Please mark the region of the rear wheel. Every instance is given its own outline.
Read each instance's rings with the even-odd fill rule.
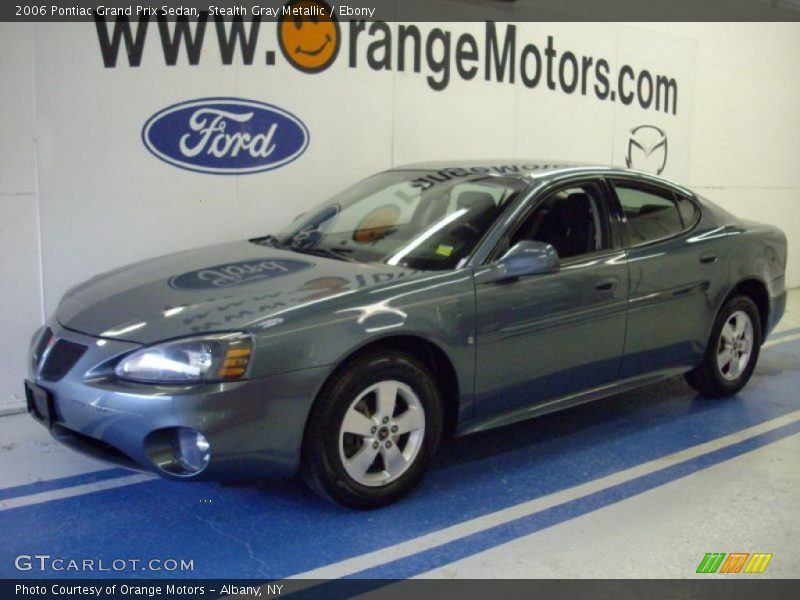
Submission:
[[[409,492],[423,476],[437,447],[442,427],[442,407],[438,389],[428,370],[412,356],[397,352],[385,351],[362,357],[347,365],[324,389],[311,411],[304,440],[302,476],[311,489],[324,497],[349,507],[360,509],[376,508],[395,501]]]
[[[743,388],[752,375],[758,359],[761,343],[761,322],[758,308],[751,299],[745,296],[736,296],[725,304],[717,317],[703,362],[695,369],[686,375],[687,382],[701,394],[712,397],[724,397],[733,395]]]

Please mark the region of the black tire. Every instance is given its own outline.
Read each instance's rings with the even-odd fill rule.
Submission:
[[[746,296],[738,295],[727,301],[718,314],[708,344],[703,361],[699,366],[685,375],[686,381],[702,395],[715,398],[729,397],[741,390],[748,382],[756,366],[759,356],[762,337],[760,312],[758,308],[752,300]],[[720,349],[724,343],[721,336],[723,328],[734,315],[739,312],[743,312],[749,317],[752,327],[752,347],[746,367],[734,378],[727,377],[719,365],[717,359]]]
[[[439,390],[432,376],[422,363],[409,354],[393,351],[382,351],[357,358],[342,368],[324,387],[312,408],[307,422],[302,453],[301,477],[311,490],[327,499],[351,508],[363,510],[373,509],[395,502],[413,489],[424,475],[434,455],[441,436],[443,420],[442,404]],[[347,472],[340,449],[343,423],[354,402],[366,390],[379,383],[395,381],[407,385],[414,393],[419,406],[424,412],[424,432],[417,437],[415,458],[403,464],[404,471],[395,479],[383,484],[363,485]],[[396,450],[411,442],[409,435],[394,437]],[[369,468],[379,472],[385,458],[381,458]],[[350,439],[363,446],[368,438],[356,436]],[[376,437],[370,444],[379,443],[382,457],[385,442],[378,442]],[[373,396],[368,395],[366,402],[377,402],[377,393]]]

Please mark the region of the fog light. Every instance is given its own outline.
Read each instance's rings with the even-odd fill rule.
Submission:
[[[209,461],[210,457],[210,446],[206,438],[198,431],[186,428],[179,428],[177,431],[178,455],[180,463],[189,474],[193,474],[198,472],[205,468]]]
[[[188,477],[196,475],[205,469],[210,460],[210,444],[203,434],[194,429],[182,427],[173,427],[153,431],[145,439],[144,448],[150,460],[160,470],[173,475]]]

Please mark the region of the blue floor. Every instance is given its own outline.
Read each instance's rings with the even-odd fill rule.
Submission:
[[[204,483],[180,483],[158,480],[0,512],[0,578],[26,577],[13,566],[14,557],[20,554],[103,558],[107,563],[116,558],[166,558],[194,560],[194,571],[180,577],[213,578],[282,578],[401,542],[460,522],[598,478],[743,429],[800,409],[800,340],[764,349],[756,376],[739,396],[723,401],[697,398],[680,378],[524,423],[447,442],[441,449],[435,465],[419,489],[401,503],[370,513],[351,512],[321,501],[291,481],[226,486]],[[530,528],[520,527],[486,538],[453,542],[454,547],[426,553],[363,574],[367,576],[388,577],[412,575],[529,532]],[[1,490],[0,500],[128,475],[120,468]],[[560,507],[555,523],[600,508],[605,503]],[[59,571],[47,573],[31,572],[31,577],[92,577],[91,573]],[[95,576],[158,577],[158,573],[125,570]],[[663,476],[652,485],[665,484],[671,477]]]

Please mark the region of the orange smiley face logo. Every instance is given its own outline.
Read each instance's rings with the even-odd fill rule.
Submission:
[[[278,22],[278,40],[282,53],[292,66],[304,72],[315,73],[327,69],[334,61],[338,53],[340,44],[340,31],[338,22],[331,12],[331,6],[320,0],[293,0],[286,5],[288,11],[282,14]]]

